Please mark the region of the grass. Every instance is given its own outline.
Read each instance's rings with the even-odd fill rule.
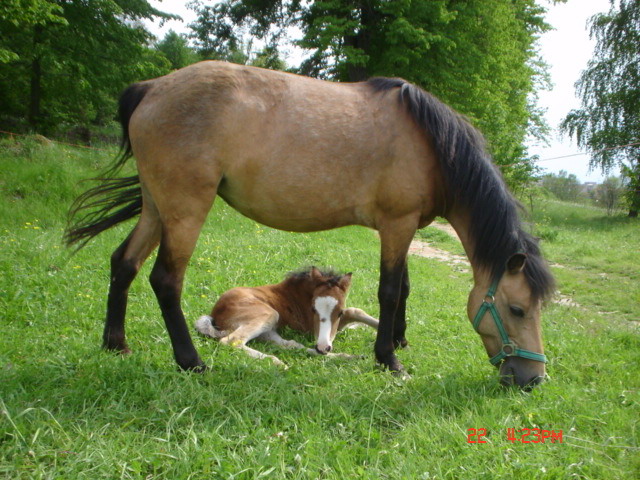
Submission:
[[[534,224],[553,238],[542,245],[559,279],[560,292],[572,296],[581,306],[549,305],[543,318],[551,381],[528,394],[502,387],[464,313],[471,275],[434,260],[411,257],[412,291],[408,309],[410,347],[398,354],[413,378],[403,382],[376,368],[372,359],[373,333],[368,329],[349,330],[337,338],[334,347],[339,351],[365,356],[355,361],[306,357],[303,353],[262,346],[291,366],[285,371],[204,338],[194,339],[201,355],[212,371],[202,375],[177,372],[172,357],[170,344],[148,281],[151,261],[131,287],[127,329],[133,354],[123,358],[99,350],[110,254],[132,226],[128,224],[105,233],[73,257],[60,242],[68,203],[87,186],[77,184],[107,163],[113,152],[87,152],[28,141],[0,144],[0,327],[0,479],[259,479],[432,479],[436,478],[629,479],[640,477],[639,433],[640,339],[638,332],[637,272],[640,268],[638,223],[548,202],[535,210]],[[378,242],[373,232],[355,227],[314,234],[291,234],[264,228],[216,201],[187,273],[183,309],[191,321],[210,309],[217,295],[232,286],[277,282],[287,271],[311,264],[355,272],[349,303],[377,315]],[[505,429],[538,428],[563,431],[563,443],[525,444],[508,442]],[[487,428],[486,444],[467,443],[469,428]],[[442,236],[440,248],[460,248]],[[289,332],[290,336],[308,344],[309,340]]]

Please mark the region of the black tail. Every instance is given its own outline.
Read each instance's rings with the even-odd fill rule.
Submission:
[[[123,166],[132,155],[132,151],[129,137],[129,122],[133,113],[146,94],[150,85],[141,83],[131,85],[122,93],[119,103],[119,117],[123,131],[123,137],[120,151],[113,164],[99,177],[92,180],[100,183],[79,196],[71,206],[68,218],[68,223],[64,236],[65,243],[69,246],[77,244],[80,249],[90,240],[102,232],[124,221],[139,215],[142,209],[142,196],[138,176],[122,177],[116,177]]]

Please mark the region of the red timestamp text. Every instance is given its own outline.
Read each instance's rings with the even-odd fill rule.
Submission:
[[[523,428],[519,429],[511,428],[506,428],[506,436],[507,440],[513,443],[517,442],[522,443],[563,443],[563,430],[551,430],[536,428]],[[467,443],[488,443],[486,439],[488,431],[486,428],[469,428],[467,431]]]

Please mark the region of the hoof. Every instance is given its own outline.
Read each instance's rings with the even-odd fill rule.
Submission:
[[[132,351],[125,342],[115,342],[111,343],[106,342],[101,346],[105,351],[126,356],[132,353]]]
[[[399,348],[405,348],[409,345],[407,340],[403,336],[403,338],[394,341],[394,345],[396,349]]]
[[[411,378],[412,378],[410,374],[405,371],[407,370],[401,369],[403,370],[396,371],[392,371],[391,373],[393,377],[399,380],[406,381],[411,380]]]
[[[178,366],[180,370],[190,372],[199,373],[203,373],[208,370],[207,366],[198,358],[197,361],[188,363],[189,364],[178,362]]]

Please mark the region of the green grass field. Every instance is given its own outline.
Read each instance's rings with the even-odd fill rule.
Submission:
[[[404,382],[375,367],[372,353],[374,331],[354,328],[336,337],[335,350],[364,356],[359,360],[325,359],[264,345],[263,350],[277,355],[291,367],[287,371],[198,336],[195,343],[211,371],[202,375],[178,372],[173,361],[170,344],[148,281],[150,261],[131,288],[127,327],[132,356],[120,357],[100,350],[110,254],[133,226],[124,225],[105,233],[73,257],[61,244],[66,212],[74,197],[88,187],[79,180],[94,175],[109,162],[114,151],[86,151],[28,140],[0,142],[0,477],[10,479],[475,479],[634,479],[640,477],[640,224],[621,217],[607,218],[603,212],[546,201],[536,204],[532,221],[558,279],[560,294],[571,298],[576,305],[549,304],[543,322],[550,380],[530,393],[499,387],[497,374],[465,315],[466,298],[471,285],[470,275],[435,260],[410,257],[412,289],[408,310],[410,348],[398,353],[413,378]],[[272,230],[247,220],[218,200],[211,214],[187,273],[183,308],[191,322],[210,309],[218,294],[233,286],[278,282],[287,271],[311,264],[355,272],[349,303],[377,316],[378,240],[373,232],[355,227],[314,234],[291,234]],[[507,428],[562,431],[562,442],[526,443],[508,441]],[[454,241],[429,232],[435,245],[458,252]],[[485,443],[467,443],[471,428],[486,429]],[[309,340],[288,331],[287,335],[308,344]]]

